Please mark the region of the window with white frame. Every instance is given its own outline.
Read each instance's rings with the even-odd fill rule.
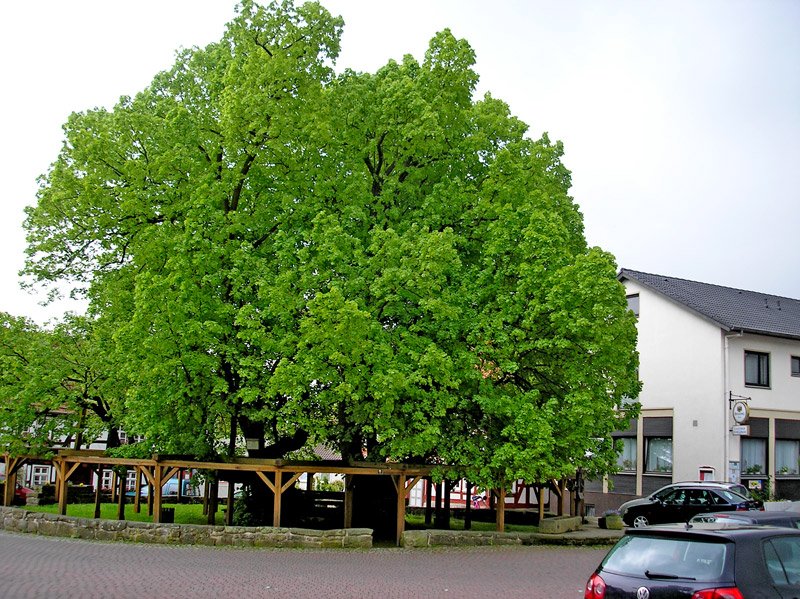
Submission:
[[[776,473],[780,475],[796,475],[800,473],[798,468],[800,455],[800,441],[796,440],[776,440],[775,455],[775,461]]]
[[[110,470],[103,470],[102,474],[101,485],[101,489],[106,490],[110,490],[112,486],[112,478],[113,472]]]
[[[32,469],[32,475],[31,482],[33,486],[39,486],[47,484],[50,482],[50,466],[34,465]]]
[[[618,439],[621,445],[621,451],[617,459],[617,464],[621,471],[625,472],[636,471],[637,465],[637,441],[635,437],[622,437]]]
[[[651,437],[646,439],[645,471],[650,472],[655,472],[672,473],[672,437]]]
[[[741,470],[742,474],[747,475],[762,474],[766,473],[766,448],[767,444],[766,439],[760,438],[742,438],[741,443]]]
[[[745,384],[749,386],[765,387],[769,387],[770,383],[769,376],[769,354],[760,352],[744,351],[745,361]]]

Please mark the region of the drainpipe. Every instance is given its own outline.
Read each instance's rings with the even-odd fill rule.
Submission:
[[[743,336],[743,330],[737,333],[729,334],[724,335],[723,370],[723,399],[722,403],[723,409],[723,420],[724,424],[723,429],[723,472],[724,480],[728,481],[729,475],[729,468],[730,442],[731,436],[729,428],[730,427],[729,406],[730,377],[729,354],[729,338],[739,338]]]

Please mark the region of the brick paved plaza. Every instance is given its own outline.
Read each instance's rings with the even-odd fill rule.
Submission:
[[[608,549],[545,546],[420,549],[375,548],[370,550],[274,550],[151,545],[93,542],[0,532],[0,596],[4,599],[148,599],[171,598],[213,599],[242,598],[440,598],[530,598],[553,599],[582,597],[583,584]]]

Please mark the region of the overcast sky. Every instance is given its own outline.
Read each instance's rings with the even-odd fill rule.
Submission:
[[[388,61],[410,54],[421,60],[431,36],[447,26],[476,50],[480,95],[487,91],[509,103],[513,113],[529,125],[532,138],[546,132],[566,145],[564,161],[573,174],[572,195],[584,215],[587,241],[616,255],[618,266],[800,299],[800,0],[674,0],[659,2],[516,0],[403,0],[322,0],[323,5],[346,20],[338,67],[373,72]],[[200,46],[219,39],[234,13],[235,0],[40,0],[34,3],[4,2],[0,8],[0,54],[5,78],[0,103],[2,117],[0,231],[0,310],[42,321],[58,314],[70,304],[40,308],[39,297],[19,290],[17,273],[24,263],[23,207],[36,203],[36,179],[55,160],[63,138],[61,128],[69,113],[99,106],[112,108],[120,95],[132,95],[146,86],[157,72],[171,66],[177,48]]]

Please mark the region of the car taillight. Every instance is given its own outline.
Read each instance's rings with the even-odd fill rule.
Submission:
[[[698,591],[693,594],[691,599],[745,599],[737,587],[728,587],[726,588],[715,588]]]
[[[606,585],[603,579],[599,575],[595,573],[590,578],[587,583],[584,596],[584,599],[602,599],[605,597]]]

